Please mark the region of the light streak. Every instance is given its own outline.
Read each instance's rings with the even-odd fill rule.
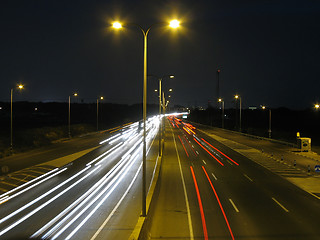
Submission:
[[[66,170],[68,169],[66,168],[63,169],[57,172],[46,178],[45,178],[38,182],[18,192],[12,195],[8,196],[7,195],[5,199],[0,199],[0,204],[9,200],[29,190],[44,182],[57,175],[65,171]],[[23,185],[27,184],[29,183],[26,183]],[[38,179],[41,177],[37,178]],[[16,190],[18,189],[13,189]],[[33,180],[35,180],[34,178]],[[9,194],[8,192],[7,194]]]
[[[100,142],[99,144],[102,144],[111,140],[119,136],[120,135],[122,134],[119,133],[107,139]]]
[[[90,162],[87,164],[85,165],[87,166],[91,165],[95,162],[102,158],[103,157],[117,148],[124,143],[122,142],[118,144],[102,154],[94,159]]]
[[[99,168],[96,168],[83,177],[58,194],[51,198],[45,203],[41,205],[9,226],[0,232],[0,236],[1,236],[24,221],[43,208],[58,198],[66,192],[82,181]],[[46,193],[37,198],[25,206],[8,215],[8,216],[0,220],[0,224],[1,223],[7,220],[20,212],[33,204],[43,198],[50,194],[65,184],[73,179],[77,176],[81,174],[85,171],[91,167],[87,167],[81,171],[77,174],[60,184]]]
[[[206,224],[205,219],[203,208],[203,207],[198,186],[197,183],[193,169],[193,168],[194,167],[190,166],[191,171],[195,187],[197,195],[199,206],[201,217],[203,229],[204,237],[205,240],[208,240],[208,236]]]
[[[94,235],[90,240],[94,240],[104,228],[106,224],[107,224],[118,208],[128,193],[132,186],[138,176],[139,171],[140,172],[142,165],[142,163],[140,163],[140,165],[133,179],[128,187],[126,191],[118,202],[117,204],[106,219],[103,223],[98,229],[96,233]]]
[[[231,236],[233,240],[234,240],[234,237],[230,226],[227,218],[223,208],[216,191],[204,167],[203,165],[202,168],[209,182],[212,189],[217,200],[220,207],[221,211],[222,212],[228,228]]]
[[[195,141],[207,152],[219,163],[223,166],[225,165],[220,161],[209,151],[202,145],[194,138]]]
[[[186,153],[189,158],[189,155],[181,139],[179,135],[178,136],[179,138]]]
[[[202,138],[200,139],[202,140],[211,147],[220,153],[231,161],[237,165],[239,165],[239,164],[229,157],[222,152],[218,149],[213,146]]]
[[[24,187],[44,177],[60,169],[58,168],[56,168],[36,178],[29,181],[28,182],[21,185],[1,195],[0,194],[0,199],[5,196],[8,195],[13,192],[18,190],[19,189]]]
[[[130,165],[126,167],[124,173],[123,171],[119,173],[118,176],[118,180],[116,178],[113,180],[117,180],[117,181],[113,186],[109,191],[107,194],[96,206],[86,217],[81,223],[77,225],[77,226],[66,238],[66,239],[70,239],[87,221],[97,210],[103,203],[111,194],[119,184],[124,177],[128,172],[138,157],[137,157],[132,160],[131,161]],[[52,239],[52,240],[56,239],[56,237],[55,235]],[[93,201],[91,202],[95,202],[97,198]],[[107,191],[108,187],[108,185],[106,188]],[[122,173],[123,172],[123,175]]]

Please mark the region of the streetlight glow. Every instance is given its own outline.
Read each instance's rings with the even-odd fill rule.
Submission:
[[[319,109],[320,108],[320,104],[316,104],[313,106],[317,109]]]
[[[24,85],[20,84],[19,83],[18,87],[20,90],[24,88]]]
[[[179,21],[175,19],[175,20],[170,21],[169,26],[172,28],[178,28],[180,25],[180,21]]]
[[[112,27],[116,29],[118,29],[122,28],[122,24],[120,22],[116,21],[117,22],[113,22]]]

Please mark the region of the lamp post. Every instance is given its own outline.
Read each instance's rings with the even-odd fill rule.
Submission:
[[[10,153],[12,156],[13,152],[13,92],[14,88],[11,88],[10,93]],[[19,91],[20,89],[21,91],[24,87],[24,85],[20,84],[18,86]]]
[[[235,95],[235,99],[238,100],[239,98],[239,115],[240,113],[239,118],[239,130],[241,133],[241,124],[242,126],[241,122],[242,118],[241,113],[242,112],[241,107],[242,107],[241,98],[239,95]]]
[[[271,132],[272,134],[271,126],[271,122],[272,124],[271,119],[271,109],[270,108],[268,109],[269,115],[269,122],[268,133],[268,137],[271,138]],[[265,107],[264,105],[260,107],[264,110],[266,109],[266,106]]]
[[[98,128],[99,116],[99,98],[97,98],[97,106],[96,119],[97,117],[96,122],[96,128],[98,132],[99,126]],[[102,96],[101,95],[100,100],[103,100],[105,98]]]
[[[144,44],[143,57],[143,61],[144,65],[143,70],[143,151],[142,182],[142,216],[146,216],[146,119],[147,97],[147,38],[151,28],[156,25],[160,25],[158,24],[153,24],[148,28],[146,30],[144,29],[139,25],[135,24],[130,24],[132,25],[139,28],[141,31],[143,35]],[[180,22],[177,20],[172,20],[169,24],[170,28],[175,28],[179,27]],[[123,25],[119,22],[113,22],[113,27],[117,29],[121,29]],[[161,26],[164,23],[160,23]]]
[[[161,112],[161,103],[162,87],[162,80],[167,77],[171,79],[175,78],[174,77],[174,75],[167,75],[160,77],[159,77],[152,75],[148,75],[148,76],[157,78],[159,82],[159,88],[158,92],[159,102],[159,134],[159,158],[162,154],[161,143],[162,137],[162,133]],[[172,89],[169,89],[169,91],[172,91]]]
[[[224,102],[222,98],[219,98],[218,101],[219,102],[221,103],[221,125],[223,129],[224,127]]]
[[[69,94],[68,103],[68,137],[71,138],[71,97]],[[75,97],[79,95],[76,93],[74,93],[73,96],[75,96]]]

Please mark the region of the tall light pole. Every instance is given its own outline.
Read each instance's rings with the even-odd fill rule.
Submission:
[[[224,102],[222,98],[219,98],[218,101],[219,102],[221,103],[221,125],[223,129],[224,127]]]
[[[268,137],[271,138],[271,132],[272,134],[271,125],[272,124],[271,117],[271,109],[270,108],[268,109],[269,115],[269,119],[268,123],[269,121],[268,127],[269,125],[268,130]],[[264,105],[260,107],[264,110],[266,109],[266,106],[265,107]]]
[[[162,136],[162,127],[161,118],[162,120],[161,111],[161,106],[162,88],[162,80],[167,77],[171,79],[175,78],[174,77],[174,75],[167,75],[160,77],[159,77],[152,75],[148,75],[148,76],[157,78],[159,82],[158,96],[159,98],[159,156],[163,155],[162,154],[161,144]],[[172,89],[169,89],[169,91],[171,90],[172,92]]]
[[[71,138],[71,97],[69,94],[68,103],[68,137]],[[79,95],[76,93],[74,93],[73,96],[75,96],[75,97]]]
[[[10,93],[10,153],[12,156],[13,152],[13,92],[14,88],[11,88]],[[20,89],[21,91],[24,87],[24,85],[20,84],[18,86],[19,91]]]
[[[146,216],[146,122],[147,100],[147,38],[151,28],[156,25],[163,25],[163,23],[156,23],[158,24],[153,24],[148,28],[146,30],[144,29],[139,25],[135,24],[130,24],[132,25],[139,28],[141,31],[143,35],[144,44],[143,61],[144,65],[143,70],[143,152],[142,183],[142,216]],[[179,27],[180,22],[177,20],[172,20],[169,24],[170,28],[175,28]],[[121,29],[123,25],[119,22],[113,22],[113,27],[117,29]]]
[[[239,115],[240,113],[239,118],[239,130],[241,133],[241,129],[242,125],[241,122],[242,118],[241,113],[242,113],[241,106],[242,108],[241,97],[239,95],[235,95],[235,99],[238,100],[239,98]]]
[[[98,132],[99,126],[98,128],[99,116],[99,98],[97,98],[97,106],[96,119],[97,117],[96,122],[96,126]],[[105,98],[102,96],[101,95],[100,100],[103,100]]]

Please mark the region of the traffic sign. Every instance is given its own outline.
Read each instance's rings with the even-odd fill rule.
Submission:
[[[320,165],[316,165],[314,169],[315,169],[315,172],[320,172]]]

